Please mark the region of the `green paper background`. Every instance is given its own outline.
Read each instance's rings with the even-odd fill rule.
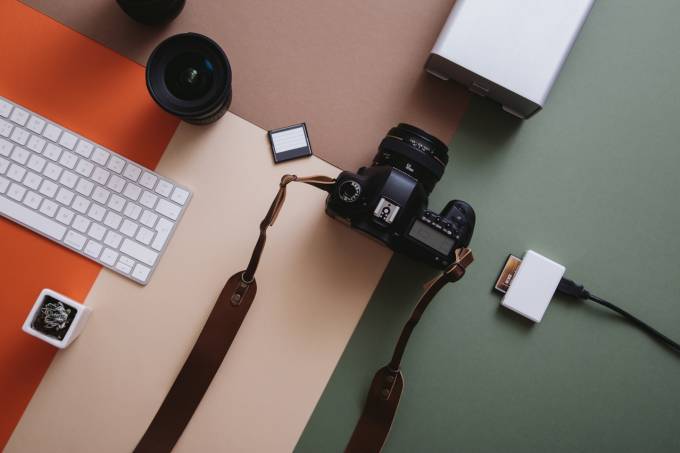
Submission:
[[[542,112],[522,123],[487,101],[474,97],[451,147],[451,163],[431,198],[431,208],[440,209],[450,197],[469,201],[477,211],[477,226],[472,245],[476,259],[463,280],[444,289],[429,308],[411,339],[404,361],[405,389],[385,452],[446,451],[485,452],[680,452],[680,358],[609,312],[588,304],[556,298],[537,326],[499,307],[499,299],[490,289],[507,254],[533,249],[567,266],[567,276],[582,282],[594,293],[622,305],[677,341],[680,337],[680,151],[680,1],[601,0],[596,3]],[[296,448],[298,452],[342,451],[360,415],[373,373],[387,362],[399,332],[430,273],[405,257],[393,258],[311,418]]]

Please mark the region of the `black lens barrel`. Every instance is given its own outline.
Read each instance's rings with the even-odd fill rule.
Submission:
[[[217,43],[205,36],[195,33],[185,33],[172,36],[161,43],[152,53],[147,63],[146,74],[147,87],[153,99],[165,110],[191,124],[206,124],[214,122],[225,114],[231,104],[232,94],[231,84],[232,78],[231,69],[227,56]]]
[[[170,21],[177,17],[184,8],[186,0],[117,0],[117,2],[124,12],[137,21],[149,25],[162,24]]]
[[[412,176],[422,184],[428,194],[433,190],[436,184],[442,178],[448,159],[448,148],[441,140],[414,126],[401,122],[397,127],[392,128],[380,144],[379,150],[374,159],[373,165],[388,165],[398,169]]]

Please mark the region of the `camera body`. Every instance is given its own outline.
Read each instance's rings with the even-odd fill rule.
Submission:
[[[440,213],[428,209],[428,195],[443,174],[448,158],[446,145],[418,128],[403,123],[392,129],[381,143],[372,167],[362,167],[355,173],[344,171],[338,177],[326,200],[326,213],[336,219],[386,245],[396,252],[402,253],[439,269],[444,269],[454,262],[456,249],[467,246],[471,239],[475,222],[475,213],[471,206],[461,200],[451,200]]]

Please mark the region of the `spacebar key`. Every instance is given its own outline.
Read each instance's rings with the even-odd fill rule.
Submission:
[[[67,229],[62,225],[17,203],[0,195],[0,213],[11,220],[25,225],[32,229],[59,241],[62,239]]]

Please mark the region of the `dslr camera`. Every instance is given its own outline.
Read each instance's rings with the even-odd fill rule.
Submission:
[[[440,213],[428,210],[428,196],[442,176],[448,161],[448,148],[443,142],[422,130],[409,124],[402,123],[390,130],[380,144],[372,166],[360,168],[357,173],[344,171],[339,175],[326,200],[326,213],[336,219],[384,244],[396,252],[402,253],[439,269],[445,269],[455,261],[454,250],[469,245],[475,224],[475,212],[465,201],[455,200],[449,201]]]

